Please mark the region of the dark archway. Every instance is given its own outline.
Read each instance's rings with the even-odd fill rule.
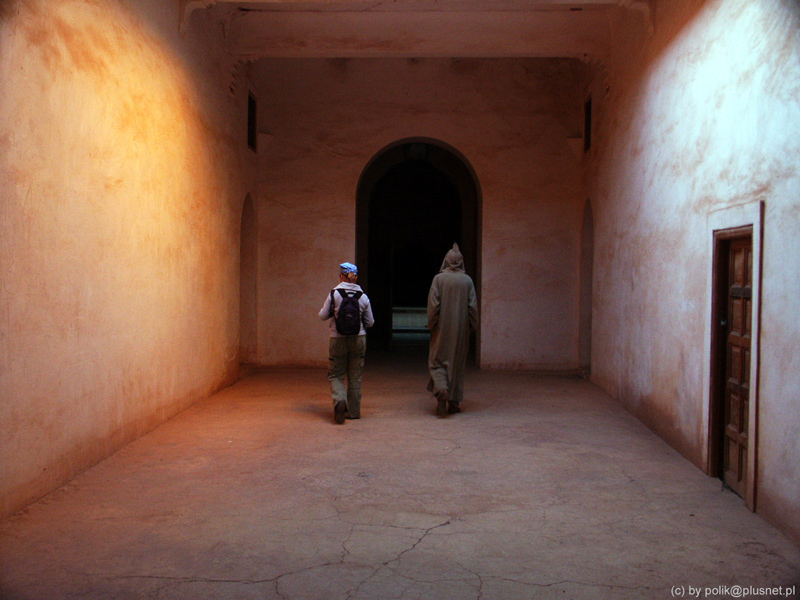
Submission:
[[[359,281],[370,295],[377,323],[370,333],[372,344],[379,348],[390,348],[398,344],[427,344],[424,312],[429,287],[433,277],[439,270],[443,257],[455,241],[461,247],[467,270],[479,288],[479,190],[471,168],[454,150],[437,141],[417,139],[402,141],[385,148],[372,159],[362,174],[358,189],[357,234],[357,259],[360,271]]]
[[[580,270],[580,322],[579,329],[580,349],[579,364],[583,373],[590,376],[591,368],[592,324],[593,271],[594,253],[594,224],[591,200],[587,199],[584,210],[581,239]]]
[[[258,353],[257,334],[257,305],[258,287],[257,283],[258,261],[258,237],[257,218],[252,200],[249,194],[245,198],[242,210],[240,240],[240,297],[239,308],[239,357],[241,363],[252,363],[256,361]]]

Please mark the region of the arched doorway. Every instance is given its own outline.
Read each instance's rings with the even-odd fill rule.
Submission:
[[[466,269],[480,291],[479,229],[480,197],[476,179],[467,162],[453,149],[438,141],[423,139],[401,140],[380,151],[369,163],[362,174],[358,188],[357,229],[357,259],[360,271],[359,280],[370,296],[377,323],[370,333],[372,346],[385,349],[405,345],[426,345],[428,340],[425,312],[428,291],[432,278],[438,272],[445,254],[456,241],[464,254]]]
[[[241,221],[240,248],[239,341],[239,355],[240,363],[252,363],[257,361],[257,280],[258,246],[257,221],[253,203],[249,193],[244,200]]]
[[[580,265],[580,324],[579,328],[580,342],[580,349],[579,364],[582,372],[588,376],[591,370],[592,322],[592,299],[593,277],[594,243],[594,227],[592,207],[590,199],[587,199],[584,210],[582,227]]]

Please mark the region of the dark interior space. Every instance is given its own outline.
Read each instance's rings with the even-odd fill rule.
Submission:
[[[410,334],[417,324],[419,312],[411,309],[425,309],[430,281],[438,271],[443,257],[453,242],[460,242],[462,211],[457,190],[443,173],[423,159],[412,158],[393,167],[376,184],[371,195],[369,238],[370,295],[377,313],[376,336],[381,346],[390,344],[394,329],[402,329],[398,333]]]
[[[394,147],[364,172],[374,171],[371,177],[362,177],[362,194],[366,210],[359,222],[359,237],[367,245],[360,245],[359,261],[362,266],[360,281],[370,297],[377,322],[370,333],[372,347],[386,349],[401,345],[428,344],[425,313],[428,291],[433,277],[438,273],[445,253],[457,242],[465,254],[468,272],[475,278],[475,187],[469,172],[460,160],[446,150],[427,143],[413,142]],[[465,216],[472,220],[466,224]]]

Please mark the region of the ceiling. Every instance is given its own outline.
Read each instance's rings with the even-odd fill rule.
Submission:
[[[209,11],[223,23],[229,51],[233,57],[246,60],[273,57],[412,57],[573,57],[585,60],[606,58],[612,41],[614,20],[625,13],[634,13],[640,16],[642,25],[651,28],[655,0],[273,0],[180,0],[182,31],[188,29],[194,10]]]

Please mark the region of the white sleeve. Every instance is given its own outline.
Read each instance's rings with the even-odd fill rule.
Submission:
[[[331,318],[331,300],[332,292],[327,295],[324,303],[319,313],[319,318],[324,321]]]

